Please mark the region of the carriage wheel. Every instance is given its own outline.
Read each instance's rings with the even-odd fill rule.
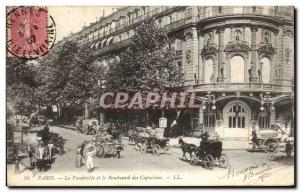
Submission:
[[[194,154],[192,154],[190,162],[190,164],[194,166],[198,165],[198,159],[196,155]]]
[[[219,159],[219,167],[223,168],[227,168],[229,164],[229,159],[227,155],[223,154],[222,153]]]
[[[203,163],[205,168],[209,169],[213,169],[214,160],[212,156],[210,155],[206,155],[203,159]]]
[[[278,144],[275,140],[268,140],[266,141],[265,141],[263,149],[266,153],[276,153],[278,149],[279,145]]]
[[[104,157],[105,153],[104,151],[104,147],[101,145],[96,145],[96,149],[97,153],[96,151],[96,156],[100,158]]]
[[[158,144],[154,144],[152,150],[153,155],[159,155],[160,148],[161,148]]]

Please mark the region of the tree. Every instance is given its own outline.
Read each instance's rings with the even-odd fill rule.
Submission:
[[[29,113],[35,109],[36,100],[35,99],[34,94],[37,84],[34,78],[36,74],[33,69],[33,65],[27,60],[22,58],[12,57],[8,57],[6,65],[7,81],[7,105],[11,105],[17,114],[25,114]]]
[[[128,47],[125,51],[121,53],[120,60],[111,65],[107,77],[107,86],[112,90],[125,90],[131,92],[141,92],[144,96],[148,92],[160,92],[171,91],[175,89],[177,90],[181,88],[184,82],[182,73],[177,65],[176,58],[176,54],[175,50],[171,48],[169,40],[166,32],[155,24],[155,20],[150,18],[145,20],[142,24],[135,29],[135,34],[132,39],[132,45]],[[146,109],[146,125],[149,125],[149,109]]]
[[[39,96],[44,102],[53,101],[62,103],[79,104],[86,103],[90,98],[95,98],[101,90],[98,81],[103,74],[104,70],[102,66],[97,62],[97,58],[87,45],[82,46],[73,41],[67,41],[60,47],[53,51],[46,57],[40,61],[39,70],[39,76],[37,81],[41,83],[38,90]]]
[[[133,44],[121,54],[120,61],[111,65],[108,76],[108,85],[111,89],[116,90],[139,91],[153,91],[164,91],[169,90],[175,87],[179,87],[183,85],[183,76],[180,72],[175,59],[175,50],[170,48],[168,37],[164,30],[158,27],[153,19],[146,19],[140,26],[135,29],[135,34],[132,39]]]

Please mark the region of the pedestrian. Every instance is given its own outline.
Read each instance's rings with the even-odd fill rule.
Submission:
[[[32,169],[34,165],[33,162],[33,157],[34,153],[33,146],[31,145],[29,145],[27,149],[28,151],[27,150],[30,162],[30,169]]]
[[[75,167],[80,168],[82,165],[82,160],[81,149],[81,145],[78,145],[77,148],[76,152],[76,156]]]
[[[93,156],[96,151],[95,144],[94,146],[93,142],[89,145],[88,150],[88,152],[86,154],[86,165],[88,172],[92,172],[94,169],[93,160]]]
[[[288,140],[286,144],[285,151],[287,155],[287,157],[291,157],[291,154],[293,150],[293,146],[289,140]]]

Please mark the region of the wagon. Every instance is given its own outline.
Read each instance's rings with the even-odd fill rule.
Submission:
[[[50,138],[49,145],[51,145],[52,150],[51,150],[53,154],[59,153],[58,154],[62,155],[64,151],[64,142],[62,136],[60,136],[56,133],[50,133]]]
[[[152,137],[148,137],[150,138],[145,138],[141,140],[141,151],[144,152],[150,152],[154,155],[158,155],[162,153],[166,153],[167,150],[169,150],[169,139],[165,138],[157,139],[159,138]]]
[[[40,159],[40,164],[41,162],[43,167],[49,166],[47,167],[51,168],[53,161],[53,155],[51,151],[51,144],[47,145],[44,148],[42,156],[42,159]],[[35,153],[39,153],[38,151],[38,147],[30,147],[30,150],[28,152],[31,157],[30,162],[32,168],[37,167],[38,167],[38,160],[39,160],[35,154]]]
[[[119,140],[114,140],[110,138],[112,137],[105,136],[107,137],[103,137],[97,136],[99,137],[96,137],[95,145],[96,149],[96,156],[100,158],[106,157],[107,156],[111,156],[119,158],[121,157],[121,151],[124,150],[123,146],[124,145],[120,143]]]
[[[135,140],[136,148],[137,150],[140,149],[140,151],[145,152],[150,152],[155,155],[158,155],[162,153],[166,153],[167,150],[169,150],[169,139],[163,136],[164,130],[165,129],[157,128],[154,130],[150,128],[147,128],[137,127],[137,131],[140,132],[136,135]]]
[[[138,132],[133,130],[129,130],[131,131],[128,131],[128,142],[131,146],[132,145],[136,144],[136,142],[138,138]]]
[[[201,142],[200,146],[195,149],[192,155],[190,163],[195,166],[199,164],[202,164],[205,168],[212,169],[216,166],[223,168],[227,168],[229,164],[229,159],[227,155],[226,154],[222,154],[222,142],[218,141],[204,141],[206,142]]]
[[[95,119],[87,119],[83,120],[79,119],[76,122],[76,128],[77,132],[80,132],[86,134],[86,135],[91,134],[93,135],[94,134],[97,132],[97,126],[99,123],[99,121]]]

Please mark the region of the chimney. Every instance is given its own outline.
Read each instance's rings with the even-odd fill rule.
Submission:
[[[103,9],[103,17],[105,17],[105,9]]]
[[[112,8],[112,12],[114,12],[114,10],[116,9]]]

